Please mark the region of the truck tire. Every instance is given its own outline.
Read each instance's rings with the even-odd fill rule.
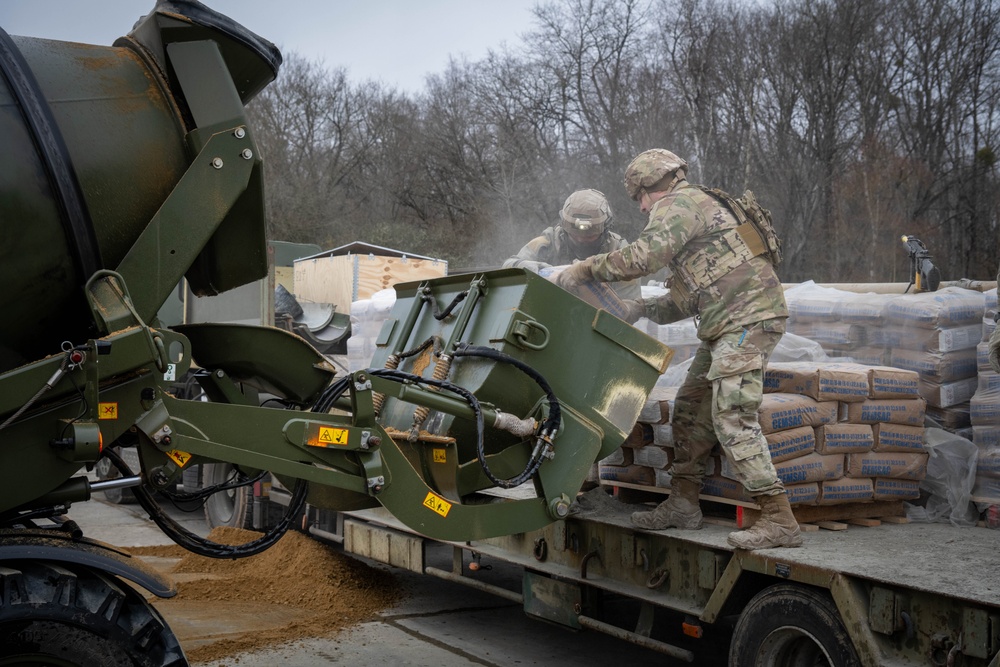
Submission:
[[[729,667],[861,667],[861,663],[841,618],[831,597],[825,592],[794,584],[778,584],[765,589],[756,595],[744,609],[735,627],[730,650]]]
[[[83,566],[45,561],[5,561],[0,566],[0,665],[37,664],[78,667],[184,667],[188,664],[177,639],[158,612],[135,590],[111,576]]]
[[[206,501],[204,507],[206,521],[210,528],[223,527],[232,527],[244,529],[253,529],[252,494],[252,487],[245,486],[234,489],[222,491],[212,494]],[[235,471],[232,465],[224,463],[203,464],[202,482],[203,488],[227,482],[233,478]]]

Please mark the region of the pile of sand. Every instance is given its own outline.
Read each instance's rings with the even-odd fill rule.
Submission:
[[[400,587],[389,572],[374,568],[300,533],[290,531],[274,546],[259,555],[238,559],[215,559],[196,555],[179,546],[140,547],[129,550],[134,554],[179,559],[167,573],[178,575],[178,595],[174,598],[152,602],[166,616],[170,616],[174,605],[178,608],[196,602],[219,605],[221,614],[226,607],[265,606],[270,609],[277,605],[287,607],[294,619],[279,627],[253,628],[238,636],[229,635],[207,644],[185,650],[190,661],[210,661],[304,637],[327,636],[346,627],[371,619],[378,612],[400,599]],[[232,528],[216,528],[207,538],[221,544],[241,544],[259,538],[259,533]]]

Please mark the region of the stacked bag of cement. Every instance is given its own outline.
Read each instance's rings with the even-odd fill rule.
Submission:
[[[882,327],[885,295],[866,294],[862,295],[817,285],[811,281],[786,290],[785,295],[789,310],[789,317],[786,327],[788,332],[818,342],[831,357],[849,357],[878,365],[884,364],[883,348],[869,349],[869,341],[873,335],[870,329]]]
[[[969,425],[969,402],[978,385],[975,348],[983,334],[982,320],[985,304],[983,293],[952,287],[929,293],[911,294],[859,294],[805,283],[785,291],[790,313],[788,331],[818,341],[831,356],[875,366],[885,365],[915,371],[921,375],[920,392],[927,402],[928,414],[948,429],[956,430]]]
[[[920,496],[919,485],[925,474],[928,456],[923,448],[925,401],[919,394],[918,373],[887,367],[874,367],[848,362],[810,363],[779,363],[770,363],[765,378],[765,395],[760,414],[761,425],[766,435],[778,475],[787,486],[792,503],[832,505],[854,502],[915,499]],[[809,450],[807,430],[812,430],[813,448]]]
[[[942,409],[968,403],[978,388],[977,345],[982,339],[985,298],[982,292],[952,287],[929,293],[896,296],[886,304],[886,325],[882,331],[882,342],[889,351],[888,365],[916,371],[920,374],[920,393],[932,408]]]
[[[985,293],[986,301],[986,308],[983,320],[983,337],[977,348],[978,388],[970,403],[970,418],[972,426],[972,440],[978,447],[977,471],[973,496],[977,498],[993,499],[1000,503],[1000,375],[994,372],[989,363],[989,348],[988,341],[995,327],[994,317],[997,311],[997,291],[995,289]]]
[[[597,473],[590,476],[587,481],[599,479],[609,484],[624,483],[670,488],[670,475],[668,469],[673,461],[673,431],[672,420],[674,399],[692,361],[692,356],[676,364],[678,355],[676,351],[671,365],[651,393],[629,437],[621,448],[599,463]],[[781,339],[772,354],[772,359],[787,361],[826,361],[828,356],[816,342],[792,334],[786,334]],[[681,340],[697,341],[693,319],[659,327],[647,320],[640,320],[636,327],[645,322],[650,331],[657,331],[660,340],[673,347]],[[717,449],[708,463],[706,473],[711,479],[707,493],[721,495],[720,484],[735,492],[736,484],[718,474],[722,466],[721,450]],[[692,342],[691,356],[698,344]],[[643,287],[644,297],[652,294]]]
[[[872,367],[849,362],[811,361],[803,362],[771,362],[765,377],[765,396],[758,416],[776,469],[793,504],[835,505],[858,502],[917,499],[929,456],[924,450],[925,401],[919,394],[919,377],[916,372],[886,367]],[[625,483],[670,488],[669,466],[673,459],[672,407],[675,391],[657,388],[651,395],[632,434],[622,448],[600,463],[600,478],[607,483]],[[719,451],[710,460],[701,494],[732,500],[752,502]]]
[[[622,446],[608,457],[599,462],[599,476],[601,480],[610,483],[626,483],[666,488],[670,486],[668,468],[673,460],[673,438],[672,425],[673,403],[677,392],[676,388],[655,387],[647,400],[630,435]]]

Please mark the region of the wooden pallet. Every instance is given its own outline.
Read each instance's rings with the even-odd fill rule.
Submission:
[[[984,520],[978,520],[975,526],[993,529],[1000,527],[997,523],[996,512],[992,506],[1000,507],[1000,498],[973,495],[970,499],[973,503],[985,504],[991,506]]]
[[[874,502],[854,503],[825,506],[800,505],[793,507],[793,513],[801,527],[805,525],[815,526],[819,529],[834,530],[845,530],[851,525],[865,527],[879,526],[883,523],[908,523],[905,514],[905,509],[901,501],[878,501]],[[742,512],[742,525],[750,526],[760,517],[760,509],[744,508]]]
[[[821,530],[845,530],[850,526],[872,527],[884,524],[895,524],[908,523],[902,501],[879,501],[877,502],[853,503],[826,506],[804,505],[793,506],[793,513],[800,526],[800,530],[811,532]],[[739,529],[751,526],[760,517],[760,506],[754,503],[701,494],[700,498],[706,523]],[[612,487],[619,500],[630,503],[659,502],[670,493],[668,489],[617,482],[612,484],[601,482],[606,486]]]

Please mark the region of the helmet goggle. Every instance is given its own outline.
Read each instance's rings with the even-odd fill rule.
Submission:
[[[563,219],[561,223],[564,229],[572,236],[576,238],[591,240],[598,238],[604,232],[605,226],[605,222],[586,218],[587,217],[575,217],[570,220]]]

